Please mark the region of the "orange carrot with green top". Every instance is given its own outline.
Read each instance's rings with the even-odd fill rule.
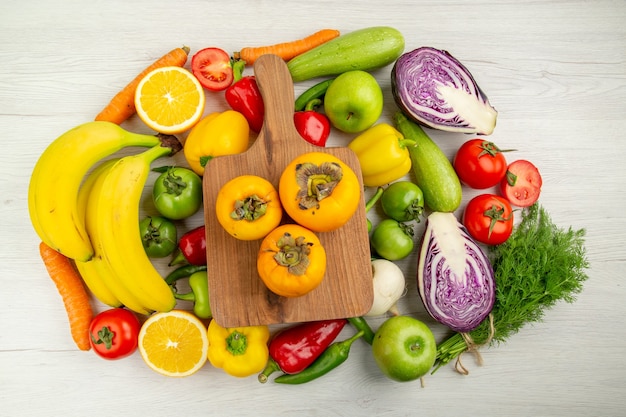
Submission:
[[[81,278],[70,259],[52,248],[42,241],[39,246],[40,254],[41,258],[63,301],[68,316],[72,338],[80,350],[90,350],[89,326],[93,317],[93,311],[90,302],[89,295]]]
[[[268,54],[273,54],[278,56],[287,61],[324,43],[339,36],[340,31],[332,29],[322,29],[302,39],[272,45],[255,47],[243,47],[240,51],[233,54],[234,58],[245,61],[247,65],[252,65],[261,55]]]
[[[102,120],[120,124],[135,113],[135,101],[134,103],[136,89],[140,81],[151,71],[157,68],[169,66],[176,66],[183,67],[187,60],[190,49],[184,45],[182,48],[176,48],[160,58],[141,72],[128,84],[119,92],[115,95],[106,107],[96,116],[95,120],[98,121]]]

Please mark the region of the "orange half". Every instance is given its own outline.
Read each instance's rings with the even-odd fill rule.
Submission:
[[[135,95],[135,106],[138,115],[146,125],[160,133],[173,134],[184,132],[194,126],[203,115],[206,100],[204,90],[194,75],[189,71],[183,68],[175,66],[168,66],[155,69],[147,74],[138,84]]]
[[[196,372],[206,363],[209,344],[206,327],[201,320],[191,313],[183,310],[172,310],[172,311],[155,313],[146,320],[139,333],[139,350],[142,357],[148,366],[155,371],[165,376],[178,377],[188,376]]]

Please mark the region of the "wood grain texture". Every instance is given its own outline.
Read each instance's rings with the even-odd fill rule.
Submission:
[[[623,416],[626,409],[626,363],[625,286],[626,249],[626,163],[626,117],[626,1],[534,0],[509,1],[407,0],[344,2],[325,0],[302,2],[244,0],[236,2],[149,0],[65,0],[57,3],[42,0],[0,1],[0,119],[4,146],[0,156],[0,243],[0,415],[34,417],[67,416],[280,416],[483,416]],[[152,372],[136,354],[117,362],[102,361],[91,352],[78,352],[70,337],[64,307],[37,256],[38,240],[28,221],[26,191],[34,161],[52,139],[75,125],[92,119],[109,99],[137,73],[171,48],[187,44],[193,51],[215,45],[231,52],[248,45],[275,43],[304,36],[326,26],[345,32],[373,25],[391,25],[404,33],[407,51],[424,45],[446,49],[468,67],[500,113],[491,139],[501,147],[519,149],[509,159],[530,159],[540,168],[544,179],[541,201],[558,225],[585,228],[590,279],[574,304],[559,304],[547,312],[543,322],[528,326],[503,344],[481,350],[484,366],[478,366],[471,354],[462,357],[471,374],[462,377],[449,366],[426,378],[424,389],[417,383],[392,383],[379,372],[366,343],[354,343],[349,359],[340,368],[309,384],[290,387],[258,383],[255,377],[238,379],[208,365],[189,378],[169,379]],[[415,281],[415,255],[399,262],[407,278],[407,295],[399,301],[399,311],[425,321],[441,341],[449,332],[430,320],[419,301]],[[395,109],[390,88],[389,67],[373,72],[383,89],[386,104],[380,121],[390,121]],[[467,136],[427,131],[450,158]],[[221,94],[208,94],[206,112],[222,111],[226,104]],[[334,133],[328,143],[344,147],[352,136]],[[140,133],[149,131],[134,117],[124,125]],[[185,222],[184,230],[203,223],[202,212]],[[151,212],[148,186],[144,195],[143,212]],[[313,81],[294,85],[296,95],[312,85]],[[477,193],[464,188],[463,205]],[[162,163],[184,163],[181,154]],[[377,328],[385,318],[371,319],[372,328]],[[375,223],[382,214],[376,210],[369,215]],[[348,326],[339,338],[354,334]],[[423,231],[423,224],[418,224],[416,237]]]
[[[265,116],[262,130],[250,148],[244,153],[213,158],[206,166],[203,178],[204,210],[207,239],[207,257],[211,306],[214,319],[224,327],[277,324],[360,316],[368,312],[373,300],[372,273],[363,192],[356,212],[344,226],[332,231],[317,233],[327,257],[326,273],[320,285],[312,291],[300,297],[281,297],[270,291],[263,283],[258,275],[256,262],[262,240],[244,241],[231,237],[219,223],[214,213],[218,192],[229,181],[241,175],[254,175],[268,180],[278,191],[280,178],[286,166],[297,157],[310,152],[322,152],[338,158],[355,172],[363,190],[359,162],[354,152],[345,147],[316,147],[304,141],[296,130],[293,119],[294,92],[290,74],[284,61],[274,55],[266,55],[259,58],[254,65],[254,73],[264,102]],[[294,220],[283,220],[290,224]]]

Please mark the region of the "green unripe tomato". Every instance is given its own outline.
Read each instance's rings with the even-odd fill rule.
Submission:
[[[154,183],[153,194],[153,200],[155,207],[160,214],[168,219],[179,220],[189,217],[196,213],[202,207],[202,179],[193,171],[187,168],[181,167],[169,167],[166,171],[161,173]]]
[[[412,251],[414,247],[413,237],[414,233],[412,226],[392,219],[384,219],[375,228],[370,239],[371,245],[378,255],[388,260],[393,261],[402,259],[408,256]]]
[[[148,216],[139,222],[139,227],[143,246],[147,255],[152,258],[162,258],[171,255],[177,247],[177,229],[173,222],[163,217],[157,216]]]
[[[382,208],[385,214],[392,219],[400,222],[415,221],[419,222],[424,209],[424,198],[422,190],[414,183],[410,181],[398,181],[389,185],[384,191],[381,197],[380,202]]]

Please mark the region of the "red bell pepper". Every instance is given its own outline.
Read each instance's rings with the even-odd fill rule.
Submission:
[[[202,225],[184,234],[180,239],[178,243],[178,252],[169,264],[169,266],[185,263],[193,265],[207,265],[206,250],[206,243],[205,226]]]
[[[264,114],[264,104],[257,84],[254,76],[243,76],[243,71],[245,67],[245,61],[233,61],[234,83],[225,90],[225,98],[230,107],[234,110],[242,113],[248,122],[250,129],[259,134],[263,124]]]
[[[331,127],[329,119],[323,114],[316,111],[314,109],[323,102],[319,99],[314,99],[305,105],[304,111],[299,111],[294,113],[294,120],[295,126],[300,135],[308,142],[317,146],[324,147],[329,136]]]
[[[321,355],[324,351],[336,338],[346,324],[347,319],[337,319],[333,320],[325,320],[302,323],[282,330],[275,334],[269,344],[269,360],[264,370],[258,376],[259,382],[265,383],[272,372],[281,371],[287,374],[293,374],[298,373],[305,369]]]

